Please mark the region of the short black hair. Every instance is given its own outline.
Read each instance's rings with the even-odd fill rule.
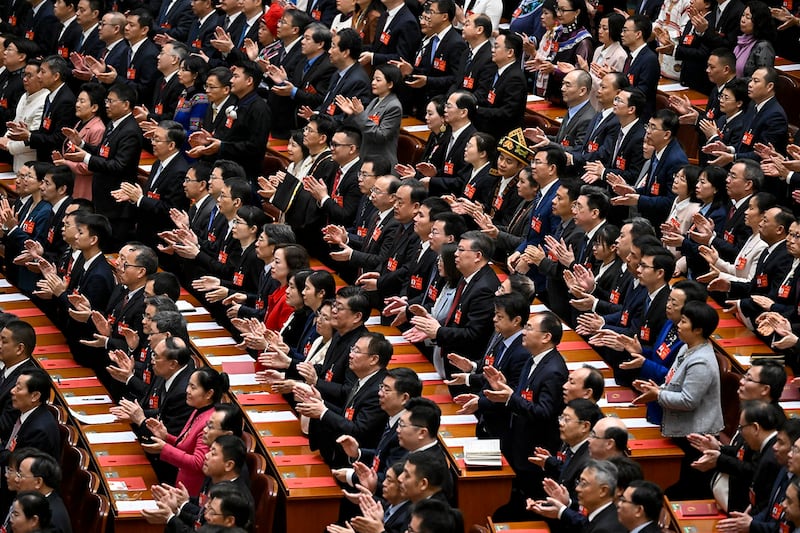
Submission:
[[[178,279],[176,275],[170,272],[164,271],[156,272],[148,276],[148,280],[153,282],[153,295],[167,295],[171,300],[175,301],[179,300],[181,287]]]
[[[346,28],[341,30],[337,31],[336,35],[338,38],[338,47],[340,51],[347,52],[349,58],[358,61],[362,48],[362,43],[361,38],[358,32],[351,28]]]
[[[494,304],[495,309],[502,309],[508,316],[512,320],[518,317],[521,319],[520,326],[524,326],[527,322],[530,315],[530,303],[523,295],[513,292],[508,294],[495,295]]]
[[[46,404],[49,400],[52,387],[50,376],[43,370],[38,368],[32,368],[28,369],[25,369],[20,372],[20,376],[28,376],[27,387],[29,393],[40,392],[40,404]]]
[[[372,310],[368,295],[366,293],[361,287],[351,286],[347,286],[340,288],[335,295],[346,299],[348,306],[353,313],[360,313],[362,323],[368,319]]]
[[[33,459],[30,469],[33,476],[42,478],[43,483],[48,487],[58,490],[61,484],[62,474],[61,468],[58,462],[50,454],[39,452],[28,456]]]
[[[427,429],[429,437],[436,439],[441,421],[441,408],[434,402],[428,398],[420,397],[410,399],[405,405],[405,409],[409,412],[409,419],[413,425]]]
[[[634,489],[631,499],[633,504],[642,506],[646,517],[652,521],[657,522],[660,516],[663,505],[663,493],[660,487],[656,484],[650,481],[642,480],[633,480],[628,486]]]
[[[781,407],[773,403],[767,403],[755,400],[751,400],[742,403],[741,410],[745,423],[749,424],[758,423],[761,428],[769,432],[779,430],[787,419]]]
[[[538,314],[541,319],[541,323],[542,331],[550,334],[552,343],[555,347],[560,343],[563,335],[563,326],[558,316],[554,313],[550,311],[546,311]]]
[[[580,195],[586,197],[587,205],[590,210],[597,209],[600,219],[606,219],[611,207],[609,195],[604,190],[592,185],[583,185],[580,191]]]
[[[26,355],[31,356],[36,346],[37,339],[34,327],[27,322],[17,319],[12,319],[3,326],[11,332],[13,341],[17,343],[23,344]]]
[[[420,525],[416,533],[460,533],[464,531],[463,518],[460,510],[452,508],[446,503],[442,501],[434,499],[423,499],[414,504],[411,510],[411,515],[419,518]],[[449,0],[438,0],[440,3]]]
[[[572,409],[580,422],[588,422],[591,429],[603,415],[600,409],[594,401],[583,398],[578,398],[569,401],[565,406]]]
[[[399,394],[408,394],[410,399],[420,397],[423,389],[423,384],[416,372],[410,368],[402,367],[387,370],[387,377],[391,377],[395,380],[394,387],[395,391]]]
[[[243,414],[238,405],[231,403],[217,403],[214,407],[215,412],[224,414],[221,424],[221,429],[224,431],[231,431],[234,436],[241,438],[243,431]]]
[[[708,339],[717,327],[719,322],[719,317],[716,312],[711,306],[704,302],[689,302],[682,308],[682,315],[688,319],[693,329],[701,328],[703,338]]]
[[[782,395],[787,379],[786,371],[784,365],[776,361],[769,359],[757,358],[753,358],[751,362],[751,367],[759,367],[759,382],[770,387],[770,395],[772,403],[777,403]]]
[[[378,332],[367,332],[362,336],[369,339],[368,348],[370,354],[374,354],[378,356],[378,363],[381,368],[386,368],[392,357],[393,353],[393,346],[383,334]]]

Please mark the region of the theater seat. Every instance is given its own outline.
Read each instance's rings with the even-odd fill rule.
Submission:
[[[278,493],[277,481],[272,476],[265,474],[259,474],[252,477],[251,484],[251,490],[255,504],[255,520],[254,529],[255,533],[269,533],[273,530]]]
[[[262,456],[256,453],[252,452],[248,452],[246,458],[246,463],[248,467],[250,473],[251,479],[255,476],[259,474],[265,474],[267,466],[266,459]]]
[[[107,524],[110,507],[109,501],[105,496],[94,493],[87,493],[83,495],[79,513],[78,527],[73,526],[73,530],[88,533],[105,533]]]
[[[425,149],[425,145],[421,140],[414,136],[401,131],[398,140],[398,147],[397,154],[399,163],[404,164],[414,165],[419,162]]]

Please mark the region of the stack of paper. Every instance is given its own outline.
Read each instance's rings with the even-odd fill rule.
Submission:
[[[466,467],[498,468],[502,468],[500,445],[500,440],[496,439],[476,440],[478,439],[464,443],[464,459]]]

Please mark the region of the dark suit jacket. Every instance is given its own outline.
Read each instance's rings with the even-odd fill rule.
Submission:
[[[648,172],[648,178],[644,186],[636,190],[639,194],[638,207],[641,213],[646,213],[649,219],[657,226],[666,221],[676,195],[672,192],[673,176],[682,167],[688,163],[688,159],[677,138],[673,138],[669,143],[656,167],[655,172]]]
[[[602,119],[602,111],[600,109],[587,127],[586,134],[581,144],[569,149],[573,156],[573,163],[575,167],[582,168],[583,164],[589,161],[607,160],[614,148],[616,140],[620,130],[619,121],[615,114],[612,112],[606,117]],[[595,128],[595,122],[599,123]]]
[[[50,102],[50,106],[47,113],[43,115],[40,127],[36,130],[31,132],[29,146],[37,150],[37,159],[41,161],[48,161],[53,150],[61,151],[65,138],[61,131],[62,127],[72,127],[75,123],[75,96],[67,85],[63,84],[58,90]]]
[[[106,309],[106,314],[111,330],[107,346],[108,350],[120,349],[124,351],[128,350],[127,343],[120,330],[123,326],[138,332],[141,339],[145,335],[142,326],[142,316],[145,310],[144,297],[144,289],[137,290],[130,297],[127,288],[120,284],[116,286],[109,300],[109,305]],[[124,302],[127,296],[129,301]]]
[[[372,98],[371,91],[371,83],[365,71],[359,63],[354,63],[345,73],[343,78],[339,81],[340,77],[338,71],[333,73],[330,79],[328,91],[317,109],[319,113],[328,115],[340,122],[343,120],[344,116],[342,112],[334,102],[336,96],[341,95],[351,98],[355,97],[359,98],[366,107]]]
[[[571,147],[584,146],[584,137],[589,133],[588,128],[594,117],[595,111],[590,102],[588,100],[569,121],[568,114],[564,116],[563,120],[557,134],[552,140],[567,149]]]
[[[479,101],[475,116],[475,124],[479,131],[490,133],[496,139],[500,139],[510,131],[519,127],[524,127],[524,119],[526,103],[526,84],[525,75],[515,62],[507,68],[493,85],[485,101]]]
[[[171,384],[169,391],[166,391],[164,386],[165,380],[159,377],[152,380],[151,385],[146,396],[147,404],[143,406],[146,417],[158,417],[165,425],[169,434],[179,436],[193,410],[186,402],[186,388],[195,366],[191,361],[176,377]],[[141,436],[150,436],[150,432],[144,424],[140,426],[134,426],[134,431]],[[149,403],[153,397],[157,397],[157,407],[153,407],[154,403]]]
[[[22,371],[37,368],[33,361],[30,357],[22,364],[11,372],[0,384],[0,436],[8,436],[16,420],[19,415],[19,411],[12,406],[11,396],[10,391],[16,384],[17,379]]]
[[[780,285],[787,275],[794,259],[788,254],[784,240],[764,259],[764,254],[767,250],[763,252],[758,261],[754,276],[750,282],[732,282],[730,293],[732,297],[740,297],[747,300],[752,295],[776,295]]]
[[[373,54],[373,65],[379,65],[394,60],[404,59],[413,64],[415,52],[422,38],[418,20],[411,12],[407,6],[403,6],[387,27],[388,12],[383,12],[378,19],[374,41],[369,49]]]
[[[717,20],[716,9],[711,10],[708,29],[700,38],[701,43],[709,50],[713,50],[722,47],[733,50],[737,42],[737,38],[740,33],[740,19],[745,6],[740,0],[733,0],[725,9],[720,20]]]
[[[631,86],[638,88],[644,93],[647,98],[647,105],[641,116],[646,120],[651,115],[655,109],[655,103],[657,87],[661,72],[657,54],[646,45],[637,55],[636,58],[623,73],[627,75]]]
[[[713,84],[709,80],[705,70],[711,50],[695,32],[692,22],[688,20],[676,47],[674,56],[676,60],[682,61],[682,67],[680,73],[680,81],[683,85],[706,94],[711,90]],[[709,28],[712,28],[711,21],[715,14],[713,8],[704,16],[709,23]]]
[[[604,509],[591,521],[589,521],[588,526],[584,529],[584,533],[627,533],[627,529],[619,522],[616,505],[612,504]],[[643,532],[652,533],[645,528]],[[650,524],[656,526],[655,530],[658,530],[657,524]]]
[[[335,2],[332,0],[309,0],[306,11],[310,15],[314,21],[320,22],[326,26],[330,26],[337,12]]]
[[[383,527],[387,533],[403,533],[406,531],[411,518],[412,505],[410,501],[406,501],[396,510],[394,512],[384,524]]]
[[[413,223],[398,224],[391,238],[391,246],[387,246],[386,250],[381,250],[381,255],[387,258],[380,266],[379,270],[381,274],[377,286],[377,295],[381,298],[399,294],[402,288],[409,278],[409,266],[416,261],[421,241],[414,231]]]
[[[368,466],[373,466],[376,459],[378,462],[377,472],[379,477],[379,484],[381,484],[387,469],[398,461],[402,460],[409,452],[399,445],[399,439],[397,433],[397,422],[392,426],[387,428],[383,433],[377,444],[374,448],[369,448],[361,447],[358,460]]]
[[[172,37],[177,41],[186,42],[193,17],[190,2],[189,0],[179,0],[166,12],[171,0],[163,0],[160,11],[155,18],[153,30],[154,34],[164,33]]]
[[[765,103],[760,111],[756,112],[755,107],[751,101],[750,121],[736,149],[736,158],[747,158],[759,161],[759,157],[755,152],[754,147],[756,143],[772,144],[778,152],[784,152],[788,141],[788,122],[786,113],[775,96]]]
[[[61,37],[57,39],[54,46],[53,53],[59,55],[65,59],[69,60],[69,54],[74,51],[76,51],[80,42],[82,31],[77,19],[72,21],[66,29]],[[58,37],[58,32],[56,34]]]
[[[576,494],[575,490],[576,482],[584,468],[590,459],[588,444],[587,440],[573,454],[568,460],[560,458],[560,453],[556,455],[552,455],[546,459],[544,469],[546,477],[556,480],[565,487],[567,487],[573,500],[576,500]],[[564,443],[564,450],[568,446]]]
[[[296,108],[293,101],[290,97],[279,96],[270,91],[267,98],[273,117],[273,135],[277,134],[281,138],[288,138],[289,132],[296,123]],[[272,65],[282,66],[290,77],[290,81],[297,85],[294,79],[291,78],[294,74],[297,68],[305,59],[301,52],[301,44],[298,40],[284,56],[281,61],[280,54],[275,56],[271,60]],[[268,89],[271,85],[271,80],[265,77],[261,83]]]
[[[68,246],[64,241],[61,232],[61,228],[65,214],[66,208],[71,200],[69,196],[61,203],[58,210],[54,212],[50,219],[44,240],[42,242],[44,249],[44,257],[54,265],[66,250]]]
[[[118,72],[116,83],[123,82],[137,90],[137,102],[148,104],[152,101],[155,83],[160,74],[156,67],[158,54],[160,53],[160,49],[151,39],[146,38],[131,58],[130,71],[127,68]]]
[[[429,292],[429,286],[438,276],[438,268],[435,268],[438,260],[438,254],[429,247],[418,261],[416,257],[407,267],[408,276],[400,292],[401,296],[405,296],[409,299],[409,303],[418,303],[429,308],[427,304],[432,304],[434,299]]]
[[[349,369],[349,353],[351,348],[368,329],[362,325],[343,335],[335,332],[323,362],[314,366],[318,377],[316,386],[325,401],[333,405],[344,405],[348,393],[356,376]]]
[[[71,523],[69,514],[62,499],[58,493],[54,490],[46,498],[49,504],[52,516],[51,517],[51,528],[57,533],[72,533]]]
[[[751,228],[745,224],[744,216],[749,203],[749,199],[742,203],[732,216],[726,219],[723,232],[717,234],[715,238],[712,240],[711,245],[718,250],[720,257],[727,261],[732,262],[746,241],[752,233]]]
[[[293,75],[290,81],[298,88],[293,100],[295,109],[299,109],[302,106],[307,106],[313,109],[319,106],[328,91],[331,78],[336,72],[336,68],[331,63],[327,53],[323,53],[321,56],[317,57],[305,73],[303,73],[307,63],[304,57],[296,66]]]
[[[431,177],[429,185],[429,191],[431,195],[435,195],[452,194],[460,191],[463,186],[462,178],[460,176],[464,171],[470,167],[464,160],[464,150],[469,139],[477,130],[473,124],[469,124],[459,135],[449,153],[446,152],[453,134],[451,128],[446,132],[442,141],[442,153],[441,166],[437,166],[437,176]]]
[[[130,47],[125,39],[123,39],[114,45],[112,49],[105,52],[106,48],[104,50],[105,55],[104,60],[106,65],[114,68],[117,73],[126,73],[127,69],[127,58]]]
[[[483,354],[484,349],[483,342],[490,337],[493,328],[491,318],[494,312],[493,300],[495,291],[499,285],[499,280],[491,267],[487,264],[481,268],[464,288],[459,301],[449,320],[445,321],[437,332],[435,340],[441,348],[443,353],[457,353],[469,359],[477,361]],[[448,364],[448,372],[454,372],[455,367]]]
[[[270,114],[269,105],[254,91],[240,99],[237,105],[237,117],[233,122],[229,132],[219,149],[218,156],[222,159],[230,159],[241,162],[249,179],[253,180],[262,173],[262,165],[270,128]]]
[[[192,19],[187,39],[187,43],[192,53],[196,53],[202,50],[209,58],[217,51],[213,47],[210,42],[214,35],[216,27],[222,25],[223,19],[217,12],[213,12],[201,25],[199,19],[192,14]]]
[[[365,237],[358,240],[350,238],[350,246],[354,249],[350,261],[352,265],[359,267],[365,271],[374,271],[383,267],[388,259],[388,255],[393,248],[393,244],[399,223],[393,217],[392,211],[381,221],[378,217],[376,212],[374,222],[368,226]]]
[[[177,107],[177,103],[184,88],[178,80],[177,72],[168,82],[164,83],[165,79],[163,75],[159,74],[155,81],[153,92],[152,104],[149,108],[148,118],[157,122],[164,120],[171,120]]]
[[[528,228],[526,240],[516,249],[522,253],[527,245],[537,246],[544,244],[544,236],[554,234],[556,229],[561,223],[561,218],[552,212],[552,202],[555,197],[560,185],[559,180],[556,180],[541,198],[537,206],[531,212],[528,219]]]
[[[529,497],[537,497],[544,494],[541,483],[543,476],[543,469],[529,462],[528,458],[536,447],[543,447],[554,453],[558,447],[560,440],[559,428],[557,419],[563,409],[562,387],[568,377],[568,371],[562,355],[554,348],[544,356],[531,373],[533,366],[533,357],[529,359],[522,371],[519,383],[508,401],[506,406],[511,418],[509,429],[501,443],[502,452],[515,472],[519,487]],[[529,393],[531,400],[525,399]]]
[[[10,449],[6,449],[7,441],[0,451],[0,465],[7,466],[10,456],[14,449],[26,447],[32,447],[55,458],[60,458],[61,440],[58,428],[58,422],[50,412],[46,405],[42,404],[35,408],[21,426]],[[4,435],[4,440],[10,439],[10,431],[8,435]],[[13,429],[13,425],[9,430]]]
[[[343,405],[327,404],[329,409],[321,419],[311,421],[309,428],[309,436],[312,449],[318,446],[321,454],[329,464],[345,466],[349,464],[346,456],[337,444],[336,439],[343,435],[351,435],[359,442],[368,447],[377,446],[389,416],[381,409],[378,393],[379,388],[386,374],[384,370],[380,370],[358,389],[353,399]],[[357,386],[355,381],[353,387]]]
[[[640,285],[638,287],[632,288],[627,292],[625,298],[622,302],[622,306],[620,310],[603,316],[605,323],[605,328],[628,335],[638,331],[644,317],[644,308],[648,294],[647,290],[644,286]]]
[[[91,56],[99,59],[104,49],[104,44],[99,38],[99,26],[94,28],[84,40],[84,42],[78,47],[77,51],[82,54]]]
[[[54,49],[54,44],[60,31],[60,23],[54,14],[53,5],[50,1],[44,1],[36,14],[30,18],[30,24],[23,28],[24,30],[23,36],[28,39],[33,41],[39,46],[42,51],[49,53],[53,53]]]
[[[478,393],[479,398],[478,403],[479,408],[478,417],[479,421],[477,431],[483,432],[491,438],[502,438],[509,428],[510,415],[503,405],[489,401],[485,396],[482,391],[490,388],[482,370],[488,362],[487,357],[493,357],[492,365],[503,373],[510,387],[516,388],[519,381],[521,372],[530,358],[530,354],[522,345],[522,335],[519,335],[503,353],[499,360],[493,349],[494,335],[486,352],[486,356],[478,362],[478,372],[470,375],[470,388]]]
[[[212,196],[210,194],[203,202],[198,209],[196,204],[192,205],[188,210],[188,214],[190,222],[190,227],[194,233],[199,237],[197,238],[205,239],[207,235],[211,212],[216,203]]]
[[[137,209],[137,231],[139,239],[149,246],[154,247],[161,240],[156,236],[158,232],[167,230],[174,227],[168,213],[172,207],[185,211],[188,207],[188,201],[183,191],[182,183],[189,167],[182,153],[178,152],[168,165],[161,170],[157,182],[153,186],[153,179],[162,163],[158,160],[152,166],[149,179],[143,190],[144,194]]]
[[[132,210],[130,206],[120,204],[111,196],[111,192],[119,188],[122,182],[135,182],[138,171],[138,166],[142,145],[142,134],[136,121],[131,114],[109,133],[107,128],[103,140],[96,146],[86,145],[85,149],[92,154],[87,167],[95,174],[92,183],[92,192],[96,210],[100,214],[104,214],[111,220],[130,219]],[[108,149],[108,155],[104,157],[101,153]]]
[[[627,133],[621,143],[616,157],[614,157],[614,144],[608,152],[607,159],[603,160],[604,165],[608,172],[612,172],[623,177],[628,184],[634,185],[645,162],[642,149],[645,133],[645,129],[641,117],[637,122]],[[620,135],[621,129],[618,125],[617,136]]]
[[[457,30],[452,27],[438,44],[433,59],[431,59],[432,41],[421,51],[419,64],[415,69],[415,73],[427,76],[426,86],[420,91],[427,101],[433,96],[445,93],[456,82],[458,73],[462,71],[461,62],[464,58],[464,53],[468,47]]]
[[[484,45],[479,48],[473,59],[471,50],[468,46],[463,52],[459,65],[460,69],[456,73],[453,83],[448,92],[453,92],[456,90],[466,90],[473,93],[478,101],[485,101],[491,87],[497,68],[491,58],[492,46],[491,41],[487,41]]]

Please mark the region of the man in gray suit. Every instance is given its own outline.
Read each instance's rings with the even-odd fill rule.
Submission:
[[[567,114],[563,117],[559,130],[555,136],[545,135],[539,127],[526,131],[527,136],[532,136],[538,147],[543,146],[551,142],[559,144],[567,149],[582,145],[589,126],[595,114],[595,110],[589,102],[592,88],[592,78],[587,72],[580,69],[574,69],[563,78],[561,91],[564,102],[568,106]]]

